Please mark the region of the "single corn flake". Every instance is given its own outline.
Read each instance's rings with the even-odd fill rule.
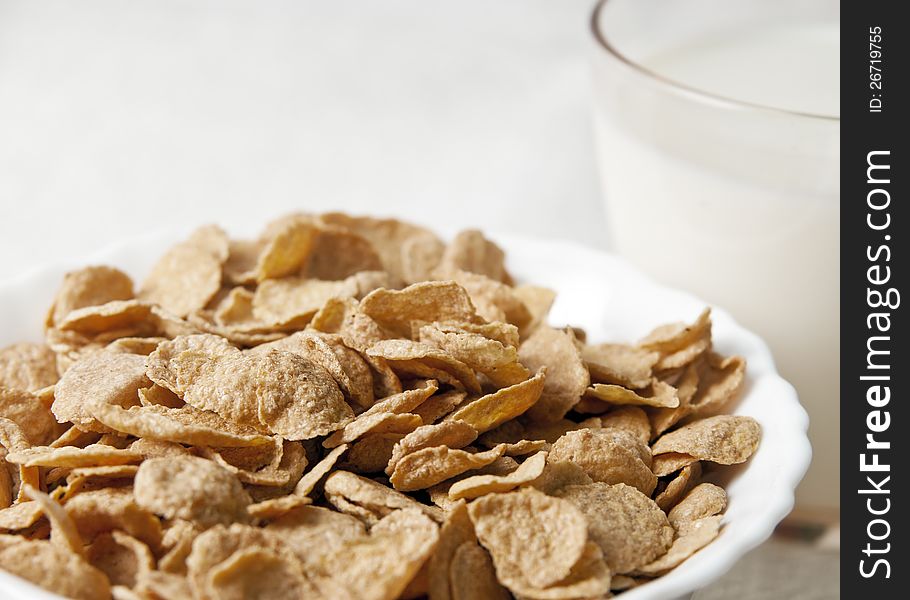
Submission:
[[[138,389],[150,386],[150,380],[146,377],[145,357],[131,354],[99,352],[84,357],[69,368],[55,387],[55,398],[51,408],[59,423],[71,422],[82,430],[107,431],[91,414],[91,406],[99,404],[110,404],[125,407],[138,405]]]
[[[228,256],[228,243],[226,233],[214,226],[206,226],[198,230],[187,240],[173,247],[161,257],[145,280],[139,293],[140,299],[155,303],[179,317],[184,317],[193,312],[203,308],[221,287],[222,265]]]
[[[455,483],[449,488],[449,499],[453,500],[464,499],[472,499],[488,494],[506,492],[524,484],[532,482],[541,476],[546,465],[547,452],[541,451],[524,461],[515,471],[503,476],[489,475],[478,475],[466,478]]]
[[[652,562],[636,568],[635,575],[655,576],[663,574],[680,564],[696,552],[715,539],[719,533],[722,516],[713,516],[700,519],[693,522],[679,535],[665,554]]]
[[[703,483],[696,486],[674,507],[668,512],[668,519],[675,529],[682,531],[693,522],[722,513],[726,507],[727,499],[725,491],[718,486],[708,483]]]
[[[20,342],[0,349],[0,387],[28,391],[34,391],[51,386],[57,382],[59,378],[56,366],[56,358],[54,353],[46,344],[27,342]]]
[[[522,364],[535,371],[544,366],[548,369],[546,381],[538,402],[528,410],[528,415],[531,420],[550,423],[561,419],[579,400],[590,384],[589,374],[576,345],[574,335],[568,331],[541,327],[529,338],[522,343],[519,349],[519,356]]]
[[[467,471],[485,466],[502,456],[506,447],[502,446],[483,452],[473,453],[444,446],[438,446],[421,449],[407,454],[399,459],[390,478],[393,488],[402,491],[413,491],[427,488]]]
[[[470,402],[446,416],[446,420],[459,420],[469,424],[480,433],[489,431],[523,414],[535,405],[542,396],[548,377],[548,372],[546,368],[541,368],[533,377],[525,381],[497,391]]]
[[[180,518],[197,522],[203,526],[246,520],[246,507],[250,502],[250,498],[234,475],[210,461],[198,457],[186,456],[171,458],[153,458],[143,462],[136,476],[134,486],[136,501],[141,507],[168,518]]]
[[[411,336],[411,322],[416,321],[431,322],[448,320],[470,322],[478,322],[476,311],[466,290],[456,283],[448,281],[415,283],[401,290],[378,289],[366,296],[360,303],[360,310],[382,327],[401,337]]]
[[[585,515],[591,540],[600,546],[607,564],[614,573],[628,573],[664,554],[673,542],[674,531],[663,512],[654,501],[633,487],[622,484],[613,485],[596,482],[590,485],[568,486],[557,492],[557,496],[570,502]]]
[[[751,417],[730,415],[721,415],[696,421],[664,435],[656,441],[652,447],[653,454],[658,455],[671,452],[688,454],[698,459],[725,465],[743,463],[756,451],[761,435],[761,428],[757,421]]]
[[[134,298],[133,283],[129,276],[116,268],[104,266],[94,266],[67,273],[50,309],[46,325],[51,328],[61,322],[71,311],[88,306],[96,306],[115,300],[126,300]]]
[[[582,351],[583,358],[590,372],[592,381],[599,383],[614,384],[633,389],[640,389],[646,387],[651,383],[652,371],[661,355],[657,352],[623,344],[601,344],[590,346],[585,346]]]
[[[657,479],[650,469],[651,461],[650,451],[645,443],[626,431],[611,429],[583,429],[566,433],[552,445],[548,460],[553,461],[570,461],[579,465],[594,481],[612,484],[624,483],[632,486],[649,496],[656,486]]]
[[[587,540],[587,525],[584,514],[568,501],[548,496],[533,489],[484,496],[469,504],[468,510],[481,544],[490,552],[500,578],[505,574],[518,577],[535,587],[544,588],[565,579],[583,554]]]
[[[659,380],[653,380],[648,389],[640,393],[618,385],[597,383],[585,390],[586,396],[613,405],[623,405],[646,406],[661,408],[675,408],[679,406],[679,400],[673,387]]]

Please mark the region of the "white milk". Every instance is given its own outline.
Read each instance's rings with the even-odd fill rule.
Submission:
[[[686,289],[730,311],[737,320],[760,334],[771,346],[780,372],[796,386],[812,420],[810,433],[816,453],[814,466],[800,492],[804,505],[827,506],[837,505],[839,404],[839,124],[835,121],[718,104],[681,94],[618,63],[607,67],[598,94],[597,122],[602,175],[612,239],[618,252],[663,282]],[[664,77],[725,98],[792,111],[833,116],[839,116],[838,35],[836,24],[775,27],[734,31],[667,51],[643,62],[645,67]]]
[[[839,29],[835,23],[778,24],[762,28],[751,28],[707,36],[684,47],[663,52],[641,62],[644,67],[666,78],[692,88],[739,101],[805,113],[839,117]]]

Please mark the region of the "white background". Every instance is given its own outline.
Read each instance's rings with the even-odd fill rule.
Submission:
[[[517,0],[438,2],[408,0],[307,2],[303,1],[0,1],[0,280],[59,256],[84,253],[117,238],[178,223],[258,221],[292,209],[334,209],[408,217],[421,222],[520,231],[552,237],[573,237],[594,245],[604,245],[604,223],[594,165],[587,56],[590,0]]]

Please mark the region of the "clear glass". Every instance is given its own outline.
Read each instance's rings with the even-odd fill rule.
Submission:
[[[769,342],[781,373],[795,385],[811,418],[810,434],[816,457],[797,499],[805,506],[834,508],[838,505],[839,363],[839,114],[836,77],[839,66],[839,6],[836,1],[734,0],[601,0],[593,13],[595,110],[600,170],[612,243],[616,251],[663,282],[686,289],[727,310]]]

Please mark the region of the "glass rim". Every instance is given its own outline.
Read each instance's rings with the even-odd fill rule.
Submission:
[[[610,0],[598,0],[591,14],[590,24],[591,32],[600,47],[630,69],[658,83],[672,91],[691,97],[701,102],[720,104],[727,108],[766,112],[794,117],[811,119],[836,123],[840,121],[841,117],[795,110],[785,109],[753,102],[743,101],[716,94],[673,80],[647,68],[638,62],[625,55],[608,40],[599,23],[603,9]]]

